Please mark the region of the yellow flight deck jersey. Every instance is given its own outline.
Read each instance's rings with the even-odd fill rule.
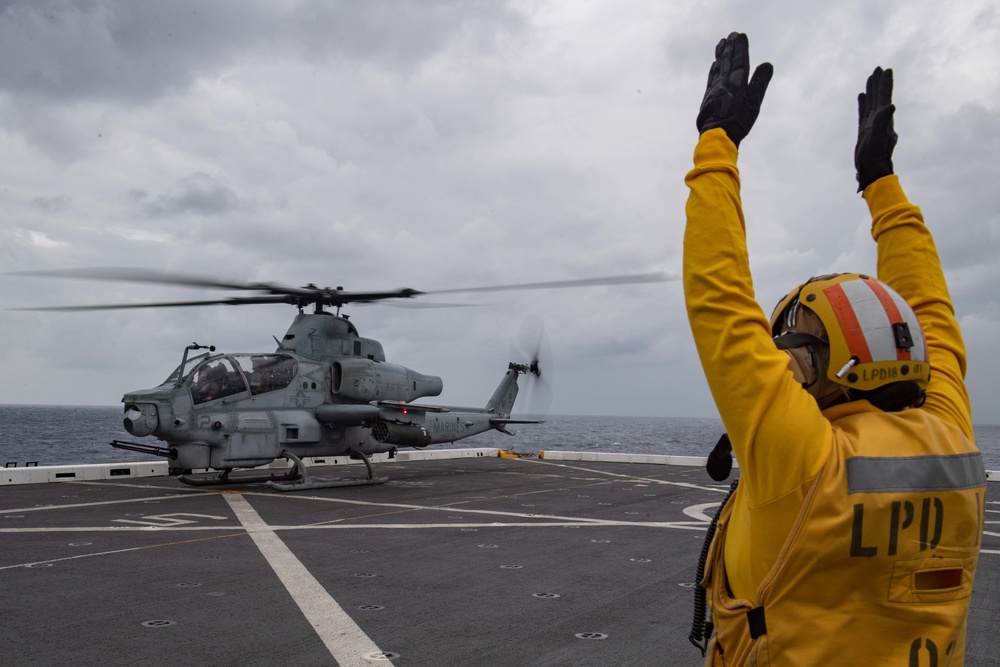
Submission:
[[[861,400],[822,410],[788,370],[788,356],[773,344],[768,318],[755,300],[749,266],[736,148],[721,128],[701,135],[686,182],[690,189],[684,245],[684,287],[690,324],[710,388],[741,468],[739,487],[721,515],[704,576],[716,631],[707,656],[707,665],[841,665],[960,666],[964,658],[965,624],[980,545],[985,502],[985,472],[973,438],[970,407],[964,383],[965,351],[933,241],[918,208],[908,202],[894,174],[876,181],[863,192],[873,217],[872,234],[878,245],[878,277],[906,299],[920,320],[927,342],[932,373],[924,406],[888,414]]]

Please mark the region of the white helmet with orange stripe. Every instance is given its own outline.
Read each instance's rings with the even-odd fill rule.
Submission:
[[[798,287],[781,300],[772,314],[770,322],[776,345],[790,355],[790,366],[800,382],[816,396],[822,407],[837,402],[837,394],[848,399],[869,398],[883,387],[905,383],[903,405],[896,406],[900,399],[894,398],[886,409],[900,409],[921,400],[930,376],[927,346],[922,329],[912,309],[901,296],[885,283],[862,274],[837,274],[813,278]]]

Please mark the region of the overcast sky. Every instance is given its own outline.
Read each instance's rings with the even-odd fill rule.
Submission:
[[[1000,250],[1000,18],[993,0],[862,0],[832,3],[762,2],[375,0],[358,1],[32,0],[0,3],[0,272],[83,267],[140,267],[233,280],[325,285],[360,291],[404,287],[427,290],[662,271],[680,274],[687,173],[697,137],[695,121],[716,42],[734,29],[749,34],[752,64],[770,60],[776,69],[759,120],[741,147],[740,164],[755,289],[766,312],[792,287],[810,276],[835,271],[876,271],[867,207],[855,190],[856,99],[874,65],[895,69],[896,172],[935,234],[967,346],[974,422],[1000,424],[998,377]],[[382,341],[389,360],[444,379],[440,404],[484,405],[505,370],[521,325],[533,315],[543,320],[551,346],[552,414],[716,417],[687,323],[679,281],[651,285],[425,298],[421,302],[472,303],[476,307],[424,309],[358,305],[346,309],[363,335]],[[288,305],[73,313],[4,311],[0,320],[0,403],[117,405],[123,392],[159,384],[193,340],[233,352],[272,351],[296,312]],[[0,308],[225,297],[228,293],[146,285],[1,276]]]

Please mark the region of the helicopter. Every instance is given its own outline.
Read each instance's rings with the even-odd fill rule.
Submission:
[[[388,362],[381,342],[362,336],[342,308],[348,305],[412,299],[422,295],[560,288],[658,282],[677,278],[662,272],[623,276],[441,290],[424,292],[409,288],[387,291],[349,292],[340,287],[293,287],[270,283],[243,283],[139,269],[77,269],[17,272],[21,275],[141,282],[254,293],[217,299],[147,303],[37,307],[26,310],[76,311],[221,305],[290,304],[299,311],[272,353],[221,353],[214,346],[195,343],[185,346],[179,364],[159,386],[124,393],[124,430],[136,437],[154,436],[166,446],[113,440],[112,447],[168,458],[170,470],[182,482],[195,486],[261,482],[278,491],[379,484],[388,480],[375,474],[370,456],[384,452],[392,459],[400,447],[418,448],[456,441],[492,430],[513,436],[508,425],[542,423],[537,420],[511,418],[521,376],[540,381],[542,373],[537,346],[530,358],[510,362],[493,394],[482,408],[431,405],[412,402],[442,393],[443,379]],[[364,462],[367,474],[363,477],[331,480],[308,475],[303,457],[346,456]],[[291,470],[282,475],[252,473],[230,476],[234,470],[258,468],[278,459],[291,461]],[[193,475],[193,470],[207,470],[208,474]]]

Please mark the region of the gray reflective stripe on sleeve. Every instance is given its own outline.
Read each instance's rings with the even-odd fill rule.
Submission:
[[[986,475],[981,455],[977,453],[946,455],[933,455],[909,457],[853,457],[846,460],[849,493],[911,492],[967,489],[986,485]]]

